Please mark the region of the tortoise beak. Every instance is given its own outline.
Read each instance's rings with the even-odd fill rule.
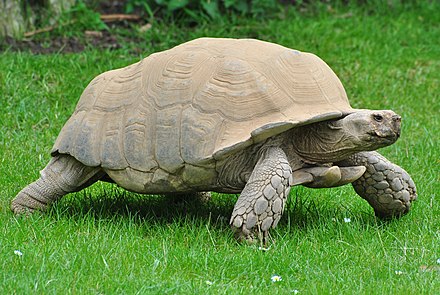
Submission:
[[[392,121],[396,136],[398,138],[400,137],[401,127],[401,118],[400,116],[396,114],[397,115],[392,116]]]
[[[386,141],[393,142],[397,140],[399,138],[400,134],[400,133],[393,132],[389,132],[385,133],[380,131],[375,131],[375,135],[381,139],[385,140]]]

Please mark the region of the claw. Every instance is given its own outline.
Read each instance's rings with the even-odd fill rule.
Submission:
[[[294,171],[292,174],[293,180],[294,185],[302,184],[308,187],[317,188],[328,187],[332,186],[341,180],[341,173],[339,167],[335,166],[331,167],[309,167]]]
[[[346,184],[355,181],[359,178],[365,173],[366,169],[364,166],[341,167],[335,166],[330,167],[309,167],[300,169],[293,172],[293,185],[301,184],[307,187],[314,188],[325,188],[341,186]]]

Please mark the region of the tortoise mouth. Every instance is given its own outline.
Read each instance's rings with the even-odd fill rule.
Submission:
[[[372,131],[368,133],[372,138],[372,140],[376,140],[387,143],[394,143],[400,136],[400,132],[391,132],[383,133],[375,131]]]

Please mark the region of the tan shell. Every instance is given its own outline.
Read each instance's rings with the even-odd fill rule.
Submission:
[[[346,113],[353,112],[341,82],[325,62],[313,54],[301,52],[270,43],[251,39],[224,39],[200,38],[165,51],[153,54],[139,62],[124,68],[106,72],[95,78],[84,91],[74,113],[63,128],[52,150],[52,155],[59,153],[70,154],[87,166],[100,166],[110,169],[123,169],[129,167],[141,171],[149,171],[159,166],[163,169],[172,173],[187,163],[200,166],[215,159],[220,159],[239,150],[296,126],[339,117]]]

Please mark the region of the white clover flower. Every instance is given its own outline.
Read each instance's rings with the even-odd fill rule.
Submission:
[[[270,250],[270,246],[269,248],[265,248],[265,247],[260,246],[257,248],[261,251],[266,251]]]
[[[346,223],[350,223],[351,221],[351,219],[346,217],[344,219],[345,224]]]
[[[213,282],[209,280],[206,280],[205,283],[210,286],[213,285]]]
[[[440,264],[440,258],[439,258],[436,260],[437,264]]]
[[[398,270],[396,270],[395,273],[397,275],[401,275],[404,273],[402,271]]]
[[[18,256],[22,256],[24,254],[19,250],[14,250],[14,254]]]
[[[294,294],[298,294],[299,292],[299,290],[295,289],[291,292]]]
[[[274,274],[271,278],[272,283],[273,282],[277,282],[282,281],[282,280],[281,276],[275,275]]]

